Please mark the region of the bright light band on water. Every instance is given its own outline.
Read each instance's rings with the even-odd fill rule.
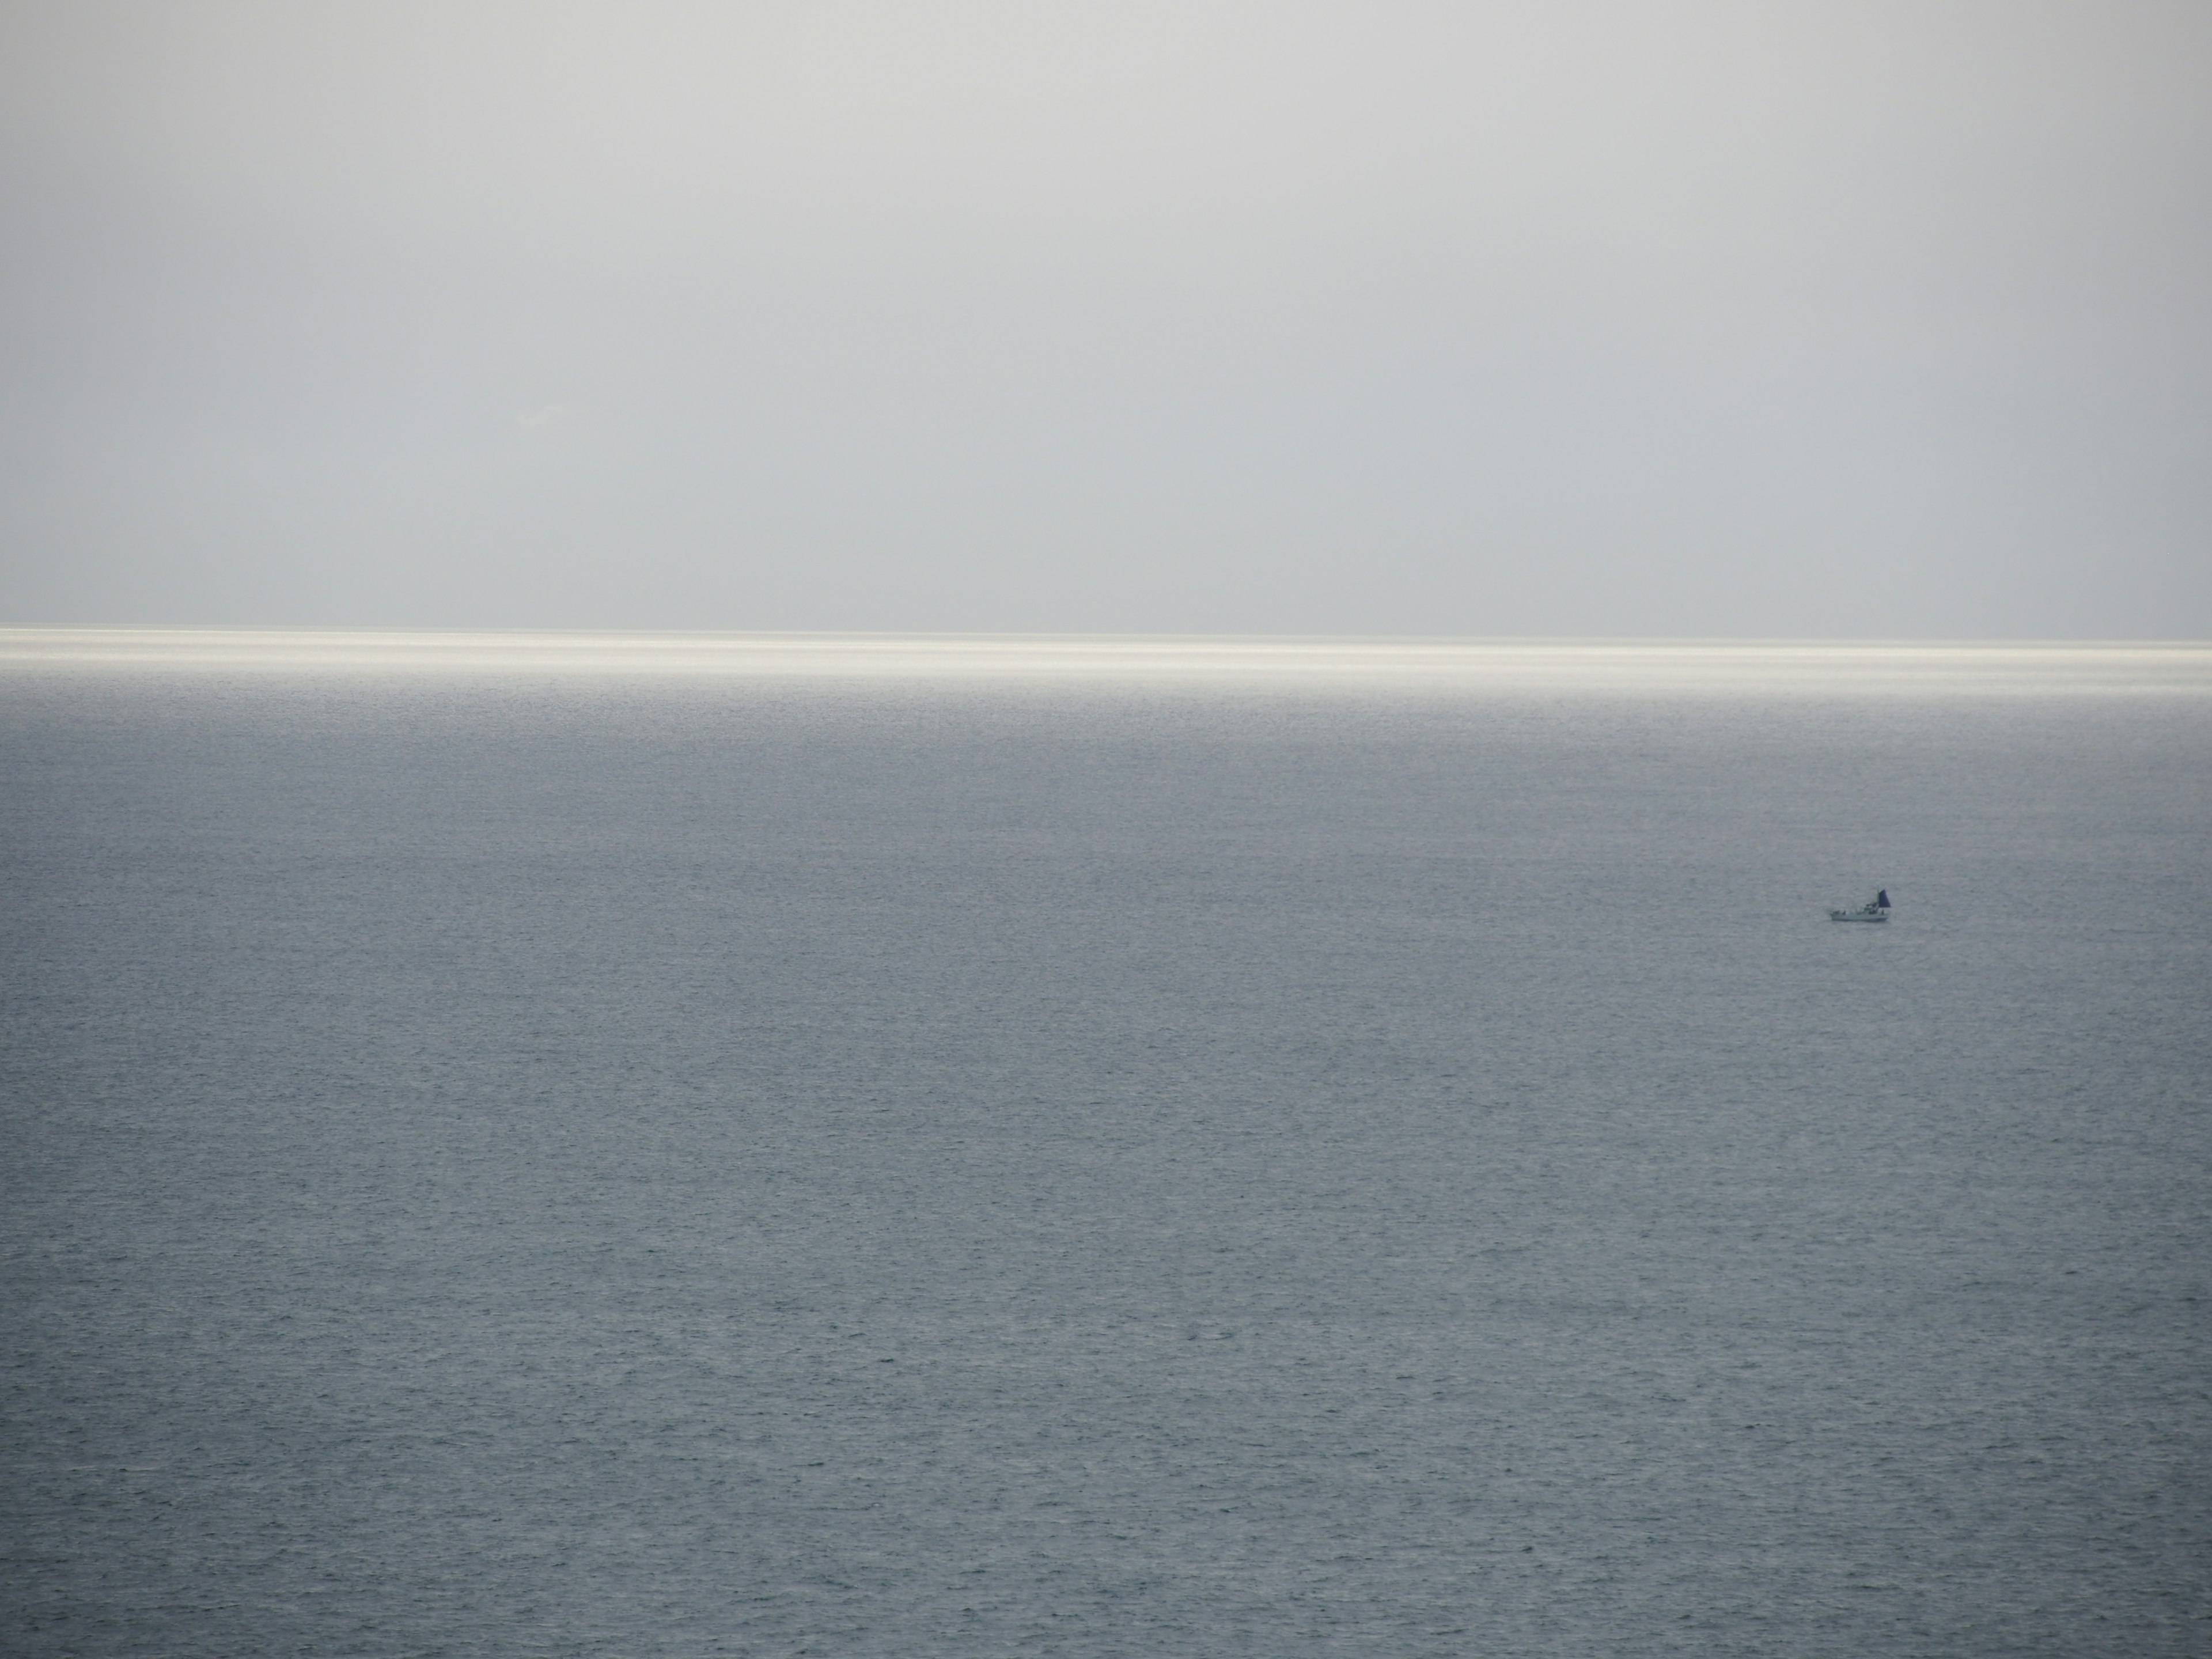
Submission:
[[[275,630],[124,628],[0,629],[0,672],[75,670],[300,673],[659,677],[1128,684],[1188,683],[1316,690],[1329,686],[1404,690],[1905,694],[2212,694],[2212,643],[1731,641],[1168,635],[676,632]]]

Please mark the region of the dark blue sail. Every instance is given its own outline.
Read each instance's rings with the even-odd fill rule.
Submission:
[[[1892,907],[1886,890],[1882,890],[1878,892],[1877,898],[1875,902],[1878,908],[1886,909]]]

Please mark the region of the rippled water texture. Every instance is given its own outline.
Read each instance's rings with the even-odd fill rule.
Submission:
[[[2211,1648],[2212,676],[2205,653],[1875,653],[1179,642],[392,640],[21,635],[0,637],[0,1650],[11,1654],[2153,1655]],[[1886,927],[1826,921],[1882,884],[1898,906]]]

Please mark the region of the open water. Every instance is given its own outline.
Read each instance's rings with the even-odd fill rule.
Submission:
[[[1402,677],[1135,673],[643,671],[45,654],[18,637],[0,680],[0,1650],[11,1655],[2165,1655],[2212,1651],[2212,686],[2202,662],[2058,671],[1688,674],[1592,655],[1577,670]],[[1897,904],[1886,927],[1830,924],[1881,884]]]

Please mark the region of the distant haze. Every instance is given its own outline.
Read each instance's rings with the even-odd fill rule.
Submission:
[[[2190,3],[895,4],[8,4],[0,15],[0,623],[2088,638],[2212,635],[2212,6]]]

